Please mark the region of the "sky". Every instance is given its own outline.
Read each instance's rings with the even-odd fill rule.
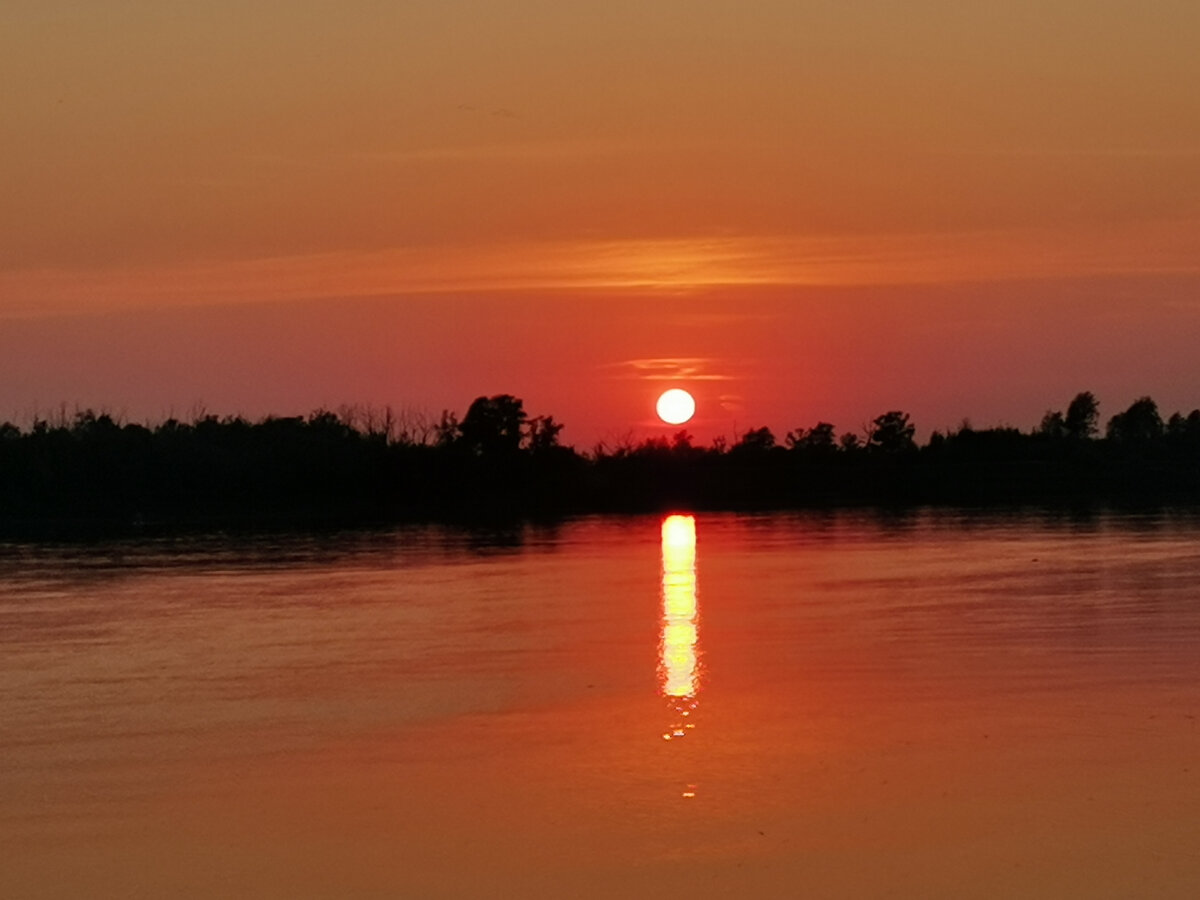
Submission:
[[[464,0],[233,2],[6,0],[0,19],[0,417],[27,424],[33,416],[93,406],[138,422],[195,414],[288,415],[347,405],[390,407],[433,418],[482,394],[511,393],[567,425],[562,438],[580,447],[675,431],[655,422],[653,400],[665,387],[687,387],[699,402],[690,430],[701,441],[766,425],[778,435],[825,420],[851,432],[887,409],[908,410],[921,433],[960,425],[1030,427],[1084,389],[1096,393],[1104,419],[1147,394],[1166,412],[1200,407],[1200,6],[1188,0],[970,3],[668,0],[596,3]]]

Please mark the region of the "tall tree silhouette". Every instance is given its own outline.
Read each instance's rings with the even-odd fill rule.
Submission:
[[[1065,419],[1063,423],[1067,437],[1079,440],[1092,438],[1096,436],[1098,419],[1098,403],[1095,397],[1091,392],[1086,391],[1077,394],[1068,407]]]
[[[873,420],[869,443],[870,448],[886,453],[893,454],[915,450],[916,446],[914,441],[915,427],[909,422],[909,414],[899,411],[889,411]]]
[[[1068,427],[1061,411],[1047,411],[1043,417],[1035,433],[1056,440],[1068,437]]]
[[[530,451],[535,454],[543,454],[559,446],[558,441],[558,436],[564,425],[555,421],[552,415],[534,417],[528,421],[528,446]]]
[[[1146,442],[1162,436],[1164,429],[1163,423],[1156,404],[1149,396],[1138,398],[1127,410],[1112,417],[1107,426],[1107,435],[1110,439],[1124,443]]]
[[[502,394],[489,397],[478,397],[470,406],[462,422],[458,426],[461,444],[470,452],[482,456],[497,456],[514,454],[519,450],[527,417],[521,400],[509,394]]]

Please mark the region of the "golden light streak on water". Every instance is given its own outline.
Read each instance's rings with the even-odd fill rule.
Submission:
[[[662,615],[659,663],[659,690],[670,702],[673,715],[670,727],[663,735],[665,741],[684,737],[694,728],[693,715],[696,709],[699,686],[699,642],[696,567],[696,534],[694,517],[685,515],[670,515],[662,521]]]

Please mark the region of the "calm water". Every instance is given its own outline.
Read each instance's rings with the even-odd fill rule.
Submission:
[[[885,519],[861,514],[596,518],[492,533],[425,527],[326,537],[199,538],[92,546],[0,545],[0,896],[9,897],[860,897],[1197,897],[1200,882],[1200,518],[1184,515],[1070,517],[919,512]]]

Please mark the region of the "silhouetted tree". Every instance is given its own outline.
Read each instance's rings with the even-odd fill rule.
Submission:
[[[527,418],[521,400],[509,394],[501,394],[490,397],[478,397],[472,403],[458,428],[460,442],[471,453],[483,456],[495,456],[515,453],[520,447]]]
[[[1062,411],[1047,411],[1037,429],[1036,433],[1045,437],[1056,440],[1067,438],[1068,430]]]
[[[837,446],[833,424],[825,422],[820,422],[810,429],[798,429],[793,432],[789,432],[785,439],[788,446],[793,451],[812,456],[828,456],[836,452]]]
[[[1193,409],[1186,417],[1177,411],[1169,419],[1166,426],[1166,434],[1174,440],[1194,440],[1200,438],[1200,410]]]
[[[767,426],[747,431],[732,449],[733,452],[744,453],[760,453],[768,451],[776,446],[775,436]]]
[[[672,446],[665,436],[652,436],[644,439],[633,447],[629,455],[642,458],[653,458],[663,460],[668,459],[672,453]]]
[[[447,448],[451,446],[459,439],[459,424],[456,414],[448,410],[443,410],[440,420],[435,427],[435,434],[434,445],[441,448]]]
[[[694,448],[692,443],[693,437],[686,429],[682,429],[672,437],[671,444],[673,452],[678,454],[691,452]]]
[[[941,447],[944,458],[962,462],[983,462],[996,465],[1002,461],[1015,461],[1028,457],[1033,438],[1012,427],[1001,427],[982,429],[965,426],[948,435]]]
[[[1150,397],[1140,397],[1127,410],[1112,417],[1107,426],[1107,435],[1109,439],[1124,443],[1146,442],[1162,436],[1163,432],[1163,423],[1156,404]]]
[[[893,455],[916,450],[914,441],[915,427],[910,423],[908,414],[900,411],[889,411],[873,420],[869,442],[869,448]]]
[[[946,444],[947,438],[942,432],[935,430],[931,433],[926,449],[935,455],[942,452]]]
[[[1167,436],[1171,441],[1174,447],[1182,451],[1188,456],[1195,458],[1200,450],[1200,410],[1193,409],[1185,418],[1181,413],[1176,413],[1171,416],[1167,426]]]
[[[1097,400],[1091,392],[1085,391],[1076,395],[1069,404],[1064,422],[1066,436],[1072,439],[1081,440],[1090,439],[1096,436],[1098,429],[1098,418],[1099,412]]]
[[[552,416],[537,416],[528,421],[528,445],[531,452],[535,454],[543,454],[559,446],[558,441],[558,436],[564,426],[555,422]]]
[[[120,431],[121,426],[116,423],[109,413],[96,414],[92,409],[76,411],[71,431],[74,437],[103,436],[111,436]]]

